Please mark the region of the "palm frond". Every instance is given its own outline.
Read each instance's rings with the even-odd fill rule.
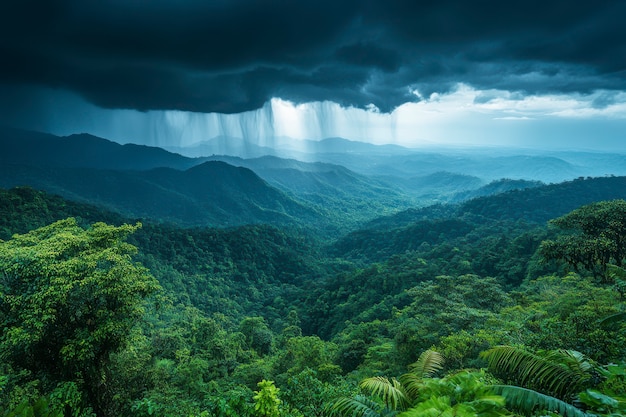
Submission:
[[[362,395],[358,395],[353,398],[341,398],[334,403],[327,411],[327,414],[332,417],[379,417],[383,415],[383,407],[378,403]]]
[[[607,267],[607,273],[612,280],[626,280],[626,269],[613,264],[608,264]]]
[[[441,370],[445,361],[444,357],[438,352],[429,349],[423,352],[420,355],[417,361],[409,366],[410,372],[422,378],[432,377],[435,373]]]
[[[403,410],[410,406],[410,401],[402,384],[397,379],[393,378],[389,379],[385,377],[373,377],[362,380],[359,384],[360,388],[370,393],[370,394],[381,398],[387,407],[393,410]]]
[[[534,412],[543,410],[555,412],[564,417],[590,417],[592,416],[570,404],[551,396],[546,395],[530,389],[508,385],[494,385],[490,387],[494,393],[500,395],[506,399],[506,407],[511,410],[516,410],[529,415]]]
[[[573,350],[558,349],[547,352],[543,357],[553,362],[561,364],[571,370],[573,374],[575,374],[580,382],[581,386],[587,384],[591,377],[591,373],[594,369],[594,365],[587,356],[580,352]]]
[[[498,346],[481,353],[482,357],[487,360],[489,369],[497,375],[505,375],[517,385],[535,390],[563,399],[570,398],[585,388],[588,381],[589,374],[576,369],[572,370],[568,365],[563,363],[563,356],[555,354],[551,357],[543,357],[515,347],[507,346]],[[568,361],[572,360],[571,356]]]
[[[419,390],[423,387],[423,383],[424,379],[415,374],[411,373],[407,373],[400,376],[399,379],[409,400],[412,402],[419,396]]]
[[[439,371],[443,368],[444,358],[440,353],[433,350],[426,350],[419,356],[418,360],[409,366],[409,372],[399,377],[400,381],[403,385],[408,397],[412,400],[416,398],[419,394],[419,390],[422,384],[423,379],[433,377],[435,373]]]

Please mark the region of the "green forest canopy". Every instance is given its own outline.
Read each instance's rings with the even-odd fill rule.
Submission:
[[[3,332],[0,341],[0,403],[5,415],[117,416],[121,415],[202,416],[319,416],[341,412],[341,400],[381,414],[393,411],[384,386],[357,384],[375,376],[381,384],[414,369],[424,351],[439,352],[442,369],[414,380],[417,394],[404,404],[404,415],[427,415],[431,412],[465,415],[542,415],[544,407],[563,415],[620,415],[624,410],[626,344],[619,263],[619,254],[606,258],[602,249],[593,262],[572,264],[567,257],[541,253],[552,242],[580,247],[580,238],[600,239],[609,249],[620,246],[623,200],[587,205],[553,221],[559,230],[542,224],[453,213],[454,233],[446,227],[430,239],[427,234],[446,223],[429,218],[393,228],[396,240],[375,239],[378,255],[373,257],[357,239],[369,238],[367,229],[342,244],[348,250],[308,243],[290,231],[262,225],[228,229],[184,229],[147,223],[141,227],[93,207],[78,205],[30,189],[2,191],[2,230],[8,231],[0,245],[0,310]],[[580,369],[581,383],[555,391],[524,379],[525,366],[555,371]],[[595,223],[599,232],[593,235],[583,226],[561,232],[571,221]],[[605,317],[618,317],[607,326],[598,325]],[[496,355],[498,346],[515,347]],[[604,225],[592,219],[611,217]]]

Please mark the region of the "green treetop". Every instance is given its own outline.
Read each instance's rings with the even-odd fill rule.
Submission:
[[[78,225],[75,219],[69,218],[22,235],[16,235],[9,241],[0,241],[0,324],[3,330],[0,340],[0,361],[9,364],[16,369],[24,369],[41,381],[43,390],[50,390],[63,381],[80,381],[87,401],[99,415],[110,415],[106,410],[110,401],[110,389],[107,385],[109,356],[126,345],[131,330],[143,315],[143,299],[158,290],[160,286],[144,267],[131,260],[136,248],[124,241],[127,236],[139,228],[141,224],[116,227],[97,222],[86,230]]]
[[[607,265],[612,264],[622,266],[626,260],[626,200],[614,200],[594,203],[583,206],[563,216],[551,221],[552,224],[565,231],[570,232],[560,236],[556,239],[544,241],[541,247],[542,254],[547,259],[559,259],[564,261],[577,271],[584,269],[591,272],[607,281]]]

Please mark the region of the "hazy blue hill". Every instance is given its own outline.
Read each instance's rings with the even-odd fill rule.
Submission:
[[[122,145],[100,138],[85,134],[80,135],[74,135],[61,139],[67,142],[68,151],[82,159],[81,166],[105,169],[136,170],[146,170],[159,167],[167,167],[179,169],[184,169],[194,166],[202,161],[190,159],[181,155],[169,152],[160,148],[133,144]]]
[[[159,148],[130,144],[123,145],[101,138],[86,134],[73,135],[66,137],[61,137],[36,132],[7,128],[0,128],[0,162],[27,165],[84,168],[139,170],[151,169],[158,167],[168,167],[180,169],[185,169],[202,162],[177,154],[171,153]]]
[[[260,157],[247,159],[238,157],[223,155],[214,155],[205,159],[210,160],[219,160],[237,166],[242,166],[254,170],[267,170],[296,169],[305,172],[325,172],[340,169],[348,170],[344,167],[334,164],[318,162],[305,162],[288,158],[283,158],[271,155],[267,155]]]
[[[102,178],[90,172],[80,173],[81,178],[72,178],[67,168],[143,171],[161,167],[183,170],[213,159],[252,169],[268,183],[297,198],[303,203],[315,205],[315,210],[324,211],[326,218],[351,224],[410,207],[416,201],[387,183],[357,174],[337,165],[324,163],[308,163],[271,156],[249,159],[227,156],[204,158],[190,158],[153,147],[134,145],[123,145],[90,135],[73,135],[66,138],[15,129],[0,130],[0,161],[6,168],[9,164],[21,166],[12,172],[5,172],[3,180],[4,186],[29,185],[60,193],[71,198],[89,199],[93,198],[109,207],[124,208],[127,212],[148,215],[154,211],[140,208],[138,196],[148,203],[152,201],[148,196],[160,193],[171,202],[157,210],[168,219],[181,218],[184,210],[193,220],[203,216],[194,209],[195,203],[184,203],[190,196],[180,194],[180,185],[174,186],[169,178],[167,188],[147,178],[130,178],[128,173],[108,173]],[[241,199],[243,204],[248,204],[257,190],[252,187],[245,188],[246,192],[236,192],[237,187],[230,187],[229,193],[237,193],[237,197],[212,200],[211,217],[222,220],[231,217],[230,210],[259,214],[258,222],[268,218],[266,210],[250,211],[237,206],[236,199]],[[207,181],[207,187],[219,187],[220,181],[227,185],[230,180],[229,174],[222,177],[195,179],[196,183]],[[125,199],[111,206],[114,195],[108,195],[107,187],[113,187],[120,196],[128,189],[134,190]],[[178,216],[165,210],[175,206],[182,210]],[[222,150],[227,149],[226,138],[215,138],[223,145]],[[273,207],[272,202],[266,199],[263,208]],[[355,144],[349,141],[336,139],[330,141]],[[267,186],[263,185],[257,193],[263,194]],[[281,205],[286,195],[276,199]],[[58,172],[50,174],[52,168],[59,168]],[[241,145],[232,142],[233,148]],[[362,144],[367,148],[375,145]]]
[[[626,175],[626,154],[622,153],[586,152],[561,151],[552,155],[580,168],[580,176],[596,176],[615,175],[619,176]]]
[[[581,171],[574,165],[555,157],[550,157],[535,155],[512,155],[466,154],[456,153],[452,154],[420,153],[412,153],[410,154],[379,159],[377,163],[373,161],[367,165],[367,170],[374,174],[402,176],[407,177],[424,176],[443,171],[457,174],[475,176],[486,182],[503,178],[538,180],[545,182],[558,182],[579,176]],[[354,169],[359,172],[357,163],[354,167],[349,164],[344,164],[349,168]]]
[[[302,140],[284,137],[280,138],[266,138],[262,144],[253,143],[245,139],[233,137],[218,136],[186,147],[173,146],[165,147],[168,150],[192,157],[206,157],[216,155],[225,155],[248,159],[269,155],[289,159],[296,159],[306,161],[315,160],[317,154],[331,154],[341,157],[342,154],[365,155],[390,155],[405,154],[412,151],[410,149],[396,145],[377,145],[336,137],[323,139],[319,141],[313,140]]]
[[[419,151],[392,145],[382,146],[334,138],[317,141],[297,141],[281,138],[266,143],[281,148],[261,147],[229,138],[214,138],[221,150],[248,149],[251,154],[269,152],[299,153],[308,162],[271,155],[245,159],[233,156],[190,158],[158,148],[138,145],[123,145],[90,135],[74,135],[63,138],[39,133],[0,127],[0,162],[3,171],[1,181],[4,186],[29,185],[59,193],[70,198],[97,202],[127,213],[195,224],[240,224],[244,222],[307,220],[322,216],[328,224],[340,224],[344,231],[377,217],[414,207],[467,199],[526,187],[534,181],[555,182],[573,178],[587,172],[619,172],[626,163],[624,155],[571,152],[556,152],[549,154],[515,154],[516,150],[457,150]],[[188,169],[201,165],[206,160],[218,160],[254,171],[256,178],[222,166],[215,173],[205,165],[197,171]],[[479,190],[480,186],[502,178],[512,178],[507,182],[495,183]],[[520,202],[518,210],[529,210]],[[543,210],[534,207],[535,214]]]
[[[321,210],[350,223],[361,222],[381,215],[413,206],[418,200],[412,197],[406,192],[382,180],[359,174],[338,165],[318,162],[312,163],[270,156],[251,159],[244,159],[233,157],[214,156],[210,159],[221,160],[236,166],[241,166],[251,169],[270,184],[308,203],[316,205]]]
[[[260,146],[240,138],[220,136],[189,146],[182,147],[174,146],[168,146],[164,147],[169,151],[192,157],[207,157],[215,155],[227,155],[242,158],[254,158],[266,155],[273,155],[277,152],[271,147]]]
[[[284,138],[269,138],[262,147],[242,139],[219,137],[190,148],[167,148],[189,156],[229,155],[243,157],[248,159],[268,155],[308,162],[323,162],[344,166],[353,171],[368,176],[392,176],[404,178],[421,177],[444,171],[455,174],[475,176],[487,183],[502,178],[536,180],[548,183],[569,180],[582,176],[626,175],[626,155],[594,152],[568,151],[539,152],[526,149],[491,149],[475,148],[459,149],[436,148],[413,149],[395,145],[377,145],[339,138],[329,138],[319,141]]]
[[[489,172],[490,176],[482,175],[482,177],[491,180],[496,180],[502,178],[537,180],[545,182],[559,182],[576,177],[580,172],[578,167],[559,158],[550,156],[528,155],[514,155],[495,158],[487,162],[485,167],[477,164],[474,168],[476,176],[480,172]]]
[[[346,153],[359,154],[384,155],[405,154],[412,151],[410,149],[397,145],[378,145],[345,139],[337,137],[323,139],[319,141],[305,141],[307,151],[314,153],[335,153],[342,154]]]
[[[451,199],[450,202],[459,202],[469,200],[473,198],[488,196],[511,191],[529,188],[539,187],[546,184],[539,181],[518,180],[506,179],[500,179],[502,180],[493,181],[488,184],[476,189],[456,193]]]
[[[346,211],[360,220],[367,220],[391,211],[449,201],[460,192],[477,189],[484,185],[484,181],[474,176],[441,171],[426,175],[407,178],[399,176],[377,176],[361,174],[336,164],[321,162],[306,162],[273,156],[248,159],[229,156],[212,156],[207,159],[223,161],[236,166],[243,166],[252,170],[269,183],[308,202],[339,210],[338,215]],[[434,161],[430,164],[434,169],[441,162],[442,155],[433,155]]]
[[[381,177],[382,180],[397,187],[413,197],[423,205],[450,201],[454,196],[460,192],[467,192],[477,189],[483,185],[484,181],[475,176],[454,173],[443,171],[439,171],[428,175],[412,177],[408,178],[391,176]]]
[[[151,218],[186,225],[201,225],[224,226],[265,222],[279,224],[289,224],[318,221],[320,217],[316,212],[270,186],[249,169],[237,168],[222,162],[202,163],[203,159],[192,159],[154,147],[134,145],[123,145],[90,135],[75,135],[65,138],[17,129],[0,129],[0,186],[7,187],[26,185],[52,192],[77,201],[95,203],[129,216]]]
[[[421,190],[429,187],[434,188],[442,188],[452,190],[460,188],[471,188],[483,186],[483,181],[479,178],[474,176],[443,171],[439,171],[425,176],[409,178],[406,183],[406,187],[415,190]]]
[[[294,224],[300,221],[315,223],[320,217],[312,210],[296,202],[281,192],[269,186],[255,174],[249,170],[218,162],[208,162],[185,171],[163,168],[146,171],[125,171],[78,168],[39,167],[5,164],[0,165],[0,186],[8,188],[20,185],[26,185],[52,192],[73,200],[97,204],[128,216],[172,222],[187,226],[227,226],[265,222],[277,224]]]

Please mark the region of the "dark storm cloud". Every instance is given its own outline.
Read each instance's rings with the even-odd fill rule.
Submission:
[[[384,71],[392,72],[398,69],[401,63],[401,58],[399,53],[393,50],[384,48],[374,43],[366,43],[360,42],[355,44],[344,46],[337,49],[335,55],[339,60],[352,65],[373,68],[378,68]]]
[[[371,102],[385,112],[409,100],[436,92],[447,92],[460,82],[482,89],[498,88],[527,93],[574,92],[586,93],[599,89],[617,90],[626,88],[626,25],[621,21],[626,14],[626,1],[590,1],[532,0],[521,2],[446,0],[431,1],[401,0],[318,0],[314,2],[278,0],[150,0],[117,0],[103,1],[63,0],[5,2],[0,8],[0,81],[6,84],[29,84],[68,89],[105,108],[174,109],[231,113],[260,108],[271,96],[301,102],[326,99],[348,106],[367,107]]]

